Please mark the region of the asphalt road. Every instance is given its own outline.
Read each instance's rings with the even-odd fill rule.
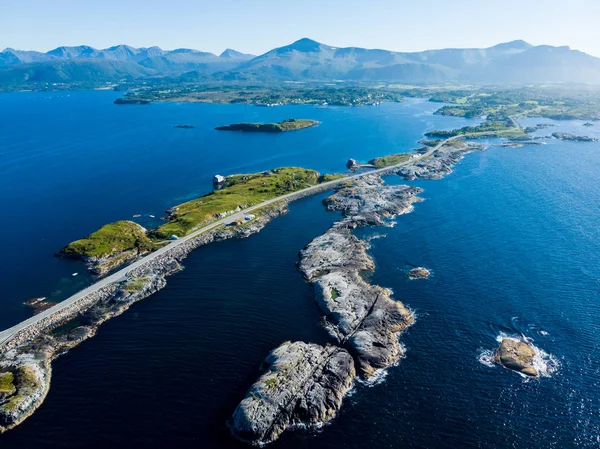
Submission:
[[[266,201],[237,213],[216,221],[186,236],[174,241],[131,264],[104,278],[56,305],[0,333],[0,345],[6,343],[18,332],[38,323],[44,319],[61,311],[88,295],[99,290],[107,285],[124,281],[129,273],[189,240],[220,226],[229,224],[247,214],[280,201],[293,200],[296,196],[304,197],[312,191],[321,191],[346,181],[353,180],[369,175],[387,172],[403,166],[411,164],[431,155],[445,143],[462,136],[457,136],[445,140],[422,155],[416,155],[412,158],[396,165],[374,170],[364,173],[349,176],[313,186]]]

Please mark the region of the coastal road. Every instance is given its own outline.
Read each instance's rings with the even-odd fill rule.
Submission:
[[[298,197],[302,197],[332,188],[341,183],[351,180],[356,180],[368,175],[390,172],[403,166],[412,164],[431,155],[446,143],[466,136],[455,136],[441,142],[436,146],[431,148],[425,153],[420,155],[416,154],[410,159],[395,165],[377,169],[367,172],[349,176],[319,184],[266,201],[214,222],[197,230],[186,236],[172,242],[154,252],[147,255],[137,261],[102,279],[54,306],[10,328],[0,332],[0,347],[19,332],[39,323],[43,320],[71,306],[88,295],[97,291],[108,285],[124,281],[132,271],[157,258],[174,248],[184,243],[218,227],[227,225],[249,213],[281,201],[291,201]]]

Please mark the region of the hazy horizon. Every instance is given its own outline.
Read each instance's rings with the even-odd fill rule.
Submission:
[[[61,46],[87,45],[100,49],[122,44],[138,47],[158,46],[164,49],[191,48],[218,54],[227,48],[257,55],[306,37],[331,46],[375,48],[406,52],[445,48],[484,48],[514,40],[524,40],[534,45],[566,46],[600,57],[600,34],[594,19],[600,15],[600,4],[589,0],[573,0],[567,9],[562,1],[509,0],[482,8],[479,2],[472,0],[460,0],[450,3],[439,0],[426,0],[417,4],[402,5],[398,2],[374,0],[367,5],[357,0],[333,0],[325,5],[313,0],[282,5],[271,0],[257,0],[250,3],[239,0],[226,0],[216,3],[173,0],[167,5],[156,0],[121,2],[106,0],[100,5],[93,2],[82,3],[71,0],[56,0],[50,5],[42,0],[25,0],[0,6],[0,26],[4,31],[0,37],[0,50],[8,47],[23,50],[48,51]]]

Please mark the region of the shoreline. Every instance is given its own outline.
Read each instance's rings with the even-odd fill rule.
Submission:
[[[365,178],[401,172],[405,165],[428,167],[430,171],[448,173],[447,163],[453,164],[466,152],[472,151],[473,144],[462,142],[459,146],[446,144],[457,139],[451,138],[442,142],[424,154],[403,163],[327,182],[273,199],[242,211],[244,213],[262,210],[261,215],[247,224],[233,228],[223,228],[220,220],[141,259],[89,287],[73,297],[16,326],[0,333],[0,354],[4,357],[0,364],[0,372],[13,372],[19,368],[37,369],[40,374],[33,381],[32,391],[17,388],[17,393],[0,402],[0,433],[13,428],[30,416],[42,403],[50,387],[51,361],[96,333],[97,328],[105,321],[124,312],[134,303],[151,295],[165,286],[167,276],[182,269],[180,262],[195,248],[213,241],[236,237],[246,237],[260,230],[273,219],[287,212],[287,205],[291,202],[321,192],[350,181],[360,181]],[[53,335],[53,331],[76,319],[81,320],[71,324],[77,325],[63,334]],[[447,161],[439,166],[437,158]],[[461,153],[457,160],[455,152]],[[431,157],[435,152],[436,158]]]
[[[378,173],[372,173],[338,187],[334,193],[322,201],[327,210],[341,212],[343,217],[335,222],[325,233],[312,240],[299,254],[298,269],[306,281],[314,285],[315,301],[322,314],[323,326],[333,341],[324,347],[308,342],[286,342],[275,349],[265,359],[260,377],[250,388],[234,412],[227,424],[234,437],[253,446],[262,447],[278,439],[281,434],[302,424],[306,428],[316,427],[334,419],[342,405],[343,399],[358,380],[367,382],[382,375],[389,368],[398,364],[405,355],[405,350],[398,337],[415,322],[415,314],[399,300],[393,298],[392,290],[370,283],[364,275],[375,271],[375,260],[367,252],[370,247],[367,240],[356,237],[352,231],[363,226],[384,226],[396,216],[413,212],[413,203],[423,201],[418,195],[423,189],[404,185],[386,185]],[[451,172],[451,167],[468,152],[484,148],[462,141],[461,144],[436,147],[439,160],[415,161],[413,169],[403,173],[403,168],[410,169],[411,165],[392,170],[401,177],[438,179]],[[353,367],[347,368],[348,361],[338,363],[333,376],[328,377],[323,374],[323,366],[332,363],[332,347],[351,358]],[[305,387],[308,377],[321,385],[315,394],[312,385]],[[307,358],[307,345],[313,354]]]

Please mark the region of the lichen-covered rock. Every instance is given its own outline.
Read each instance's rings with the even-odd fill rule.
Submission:
[[[536,356],[535,347],[530,342],[511,338],[503,338],[501,343],[495,354],[494,359],[497,363],[507,368],[529,376],[540,376],[537,370],[534,366],[534,357]]]
[[[354,272],[371,271],[375,268],[373,261],[366,252],[369,247],[367,243],[354,236],[346,226],[334,226],[324,234],[315,238],[300,254],[299,270],[308,281],[313,281],[320,277],[333,272]]]
[[[371,375],[378,369],[386,368],[397,362],[402,355],[402,349],[395,335],[412,324],[415,318],[400,302],[392,299],[390,290],[368,283],[363,277],[363,273],[374,269],[374,262],[367,252],[369,245],[352,234],[350,228],[365,224],[379,224],[387,217],[412,210],[412,203],[420,190],[403,186],[383,186],[380,177],[369,176],[353,185],[341,188],[335,194],[324,201],[330,209],[343,211],[345,218],[335,224],[324,234],[314,239],[300,254],[299,269],[306,279],[314,284],[317,302],[324,315],[325,327],[338,343],[347,346],[356,359],[362,374],[367,377]],[[380,191],[384,192],[382,198],[378,198]]]
[[[229,424],[234,436],[241,440],[257,446],[272,442],[291,426],[298,424],[310,426],[326,422],[332,419],[341,406],[343,397],[352,388],[355,371],[353,360],[349,353],[343,349],[332,346],[322,346],[300,342],[285,342],[269,354],[263,365],[263,373],[236,409]]]
[[[12,428],[19,424],[23,419],[31,414],[44,400],[49,388],[50,366],[50,361],[46,354],[40,353],[19,354],[15,353],[3,359],[0,363],[0,372],[5,381],[10,380],[10,385],[7,385],[0,404],[0,433]]]

